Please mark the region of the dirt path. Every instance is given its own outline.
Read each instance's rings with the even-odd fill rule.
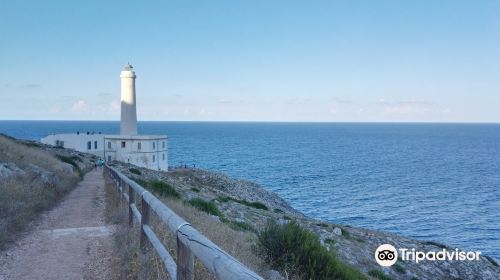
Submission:
[[[15,279],[112,279],[112,240],[113,226],[105,225],[105,198],[104,179],[101,171],[93,171],[88,173],[75,189],[63,199],[59,206],[42,215],[39,221],[32,231],[20,239],[15,246],[8,250],[0,253],[0,280]]]

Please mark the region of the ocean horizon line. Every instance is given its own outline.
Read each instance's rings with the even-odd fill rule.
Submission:
[[[251,120],[180,120],[138,120],[138,122],[163,123],[266,123],[273,124],[271,123],[282,124],[486,124],[499,125],[500,122],[485,122],[463,121],[459,122],[419,121],[283,121],[261,120],[255,121]],[[35,119],[0,119],[0,122],[97,122],[114,122],[119,123],[119,120],[75,120]]]

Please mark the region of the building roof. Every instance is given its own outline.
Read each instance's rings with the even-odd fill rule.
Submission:
[[[106,139],[121,140],[161,140],[168,139],[168,136],[166,135],[123,135],[117,134],[119,135],[104,135],[105,140]]]

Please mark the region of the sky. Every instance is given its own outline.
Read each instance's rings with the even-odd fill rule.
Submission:
[[[247,0],[117,1],[53,1],[0,0],[0,120],[118,120],[120,109],[120,70],[129,61],[136,71],[138,120],[175,121],[307,121],[330,122],[500,122],[500,1],[341,1]]]

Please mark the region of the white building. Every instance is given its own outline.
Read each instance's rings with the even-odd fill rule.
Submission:
[[[88,132],[84,133],[76,132],[78,133],[66,134],[55,134],[49,135],[41,139],[41,142],[45,144],[72,149],[79,151],[93,154],[102,158],[104,155],[103,151],[104,147],[104,135],[100,133]]]
[[[72,149],[83,152],[94,154],[109,162],[116,160],[155,170],[168,170],[168,156],[167,141],[168,139],[166,135],[137,135],[137,128],[136,100],[135,85],[135,80],[136,76],[131,65],[127,64],[121,72],[121,110],[120,135],[105,135],[93,132],[66,134],[56,134],[50,135],[41,139],[41,143]]]

